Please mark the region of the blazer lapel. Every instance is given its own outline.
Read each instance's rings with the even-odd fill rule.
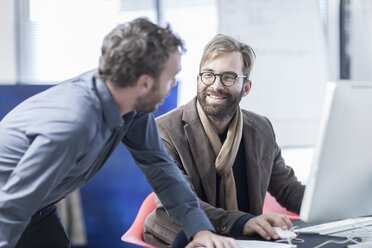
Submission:
[[[201,123],[198,115],[196,109],[196,98],[195,98],[185,106],[183,117],[184,125],[184,129],[189,146],[198,171],[200,176],[200,179],[202,183],[203,189],[208,201],[212,205],[216,206],[216,171],[214,162],[215,158],[207,136]]]
[[[263,201],[261,185],[261,177],[258,154],[258,140],[257,131],[251,124],[251,122],[247,116],[243,112],[243,137],[244,141],[245,157],[247,176],[247,180],[249,196],[249,205],[251,214],[258,215],[262,213],[262,207]]]

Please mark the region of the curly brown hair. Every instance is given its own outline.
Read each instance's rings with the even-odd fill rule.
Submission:
[[[145,18],[139,18],[130,22],[119,25],[110,32],[104,39],[101,51],[101,56],[99,60],[99,66],[97,76],[105,81],[109,81],[115,85],[122,87],[126,87],[133,86],[140,75],[147,74],[151,76],[157,81],[171,53],[178,49],[181,53],[185,52],[184,43],[177,35],[173,33],[169,25],[163,28],[151,22]]]

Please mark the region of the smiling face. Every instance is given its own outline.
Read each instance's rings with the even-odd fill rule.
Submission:
[[[200,76],[198,75],[197,82],[198,87],[197,98],[206,115],[214,119],[223,120],[233,116],[243,96],[247,95],[251,86],[250,80],[246,81],[242,78],[237,78],[235,84],[229,87],[224,86],[221,82],[218,76],[213,84],[208,86],[202,83]],[[241,54],[238,52],[226,52],[218,55],[205,62],[201,67],[200,72],[212,72],[217,74],[226,73],[243,74],[243,62]]]
[[[158,79],[154,83],[149,93],[145,95],[138,98],[134,108],[137,110],[147,112],[155,112],[158,108],[159,105],[163,103],[164,98],[170,94],[171,88],[176,85],[176,80],[175,75],[179,72],[181,67],[180,63],[181,59],[181,53],[177,50],[172,53],[167,61],[163,70]]]

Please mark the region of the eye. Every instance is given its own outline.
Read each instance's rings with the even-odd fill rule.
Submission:
[[[229,74],[225,74],[221,77],[223,77],[223,80],[228,81],[234,81],[236,77],[236,75]]]
[[[204,72],[202,76],[207,79],[215,77],[214,76],[214,74],[210,72]]]

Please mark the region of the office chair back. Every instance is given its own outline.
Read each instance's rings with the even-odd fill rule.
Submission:
[[[149,214],[156,208],[155,199],[155,194],[156,193],[152,192],[146,198],[141,205],[141,206],[133,223],[126,233],[122,236],[121,240],[125,242],[140,246],[146,248],[157,248],[157,247],[147,243],[143,240],[144,224],[146,218],[148,214]]]
[[[299,220],[300,219],[299,215],[296,214],[287,210],[285,209],[287,208],[282,207],[271,194],[267,192],[266,195],[263,208],[263,213],[275,213],[284,214],[288,216],[291,221]]]

